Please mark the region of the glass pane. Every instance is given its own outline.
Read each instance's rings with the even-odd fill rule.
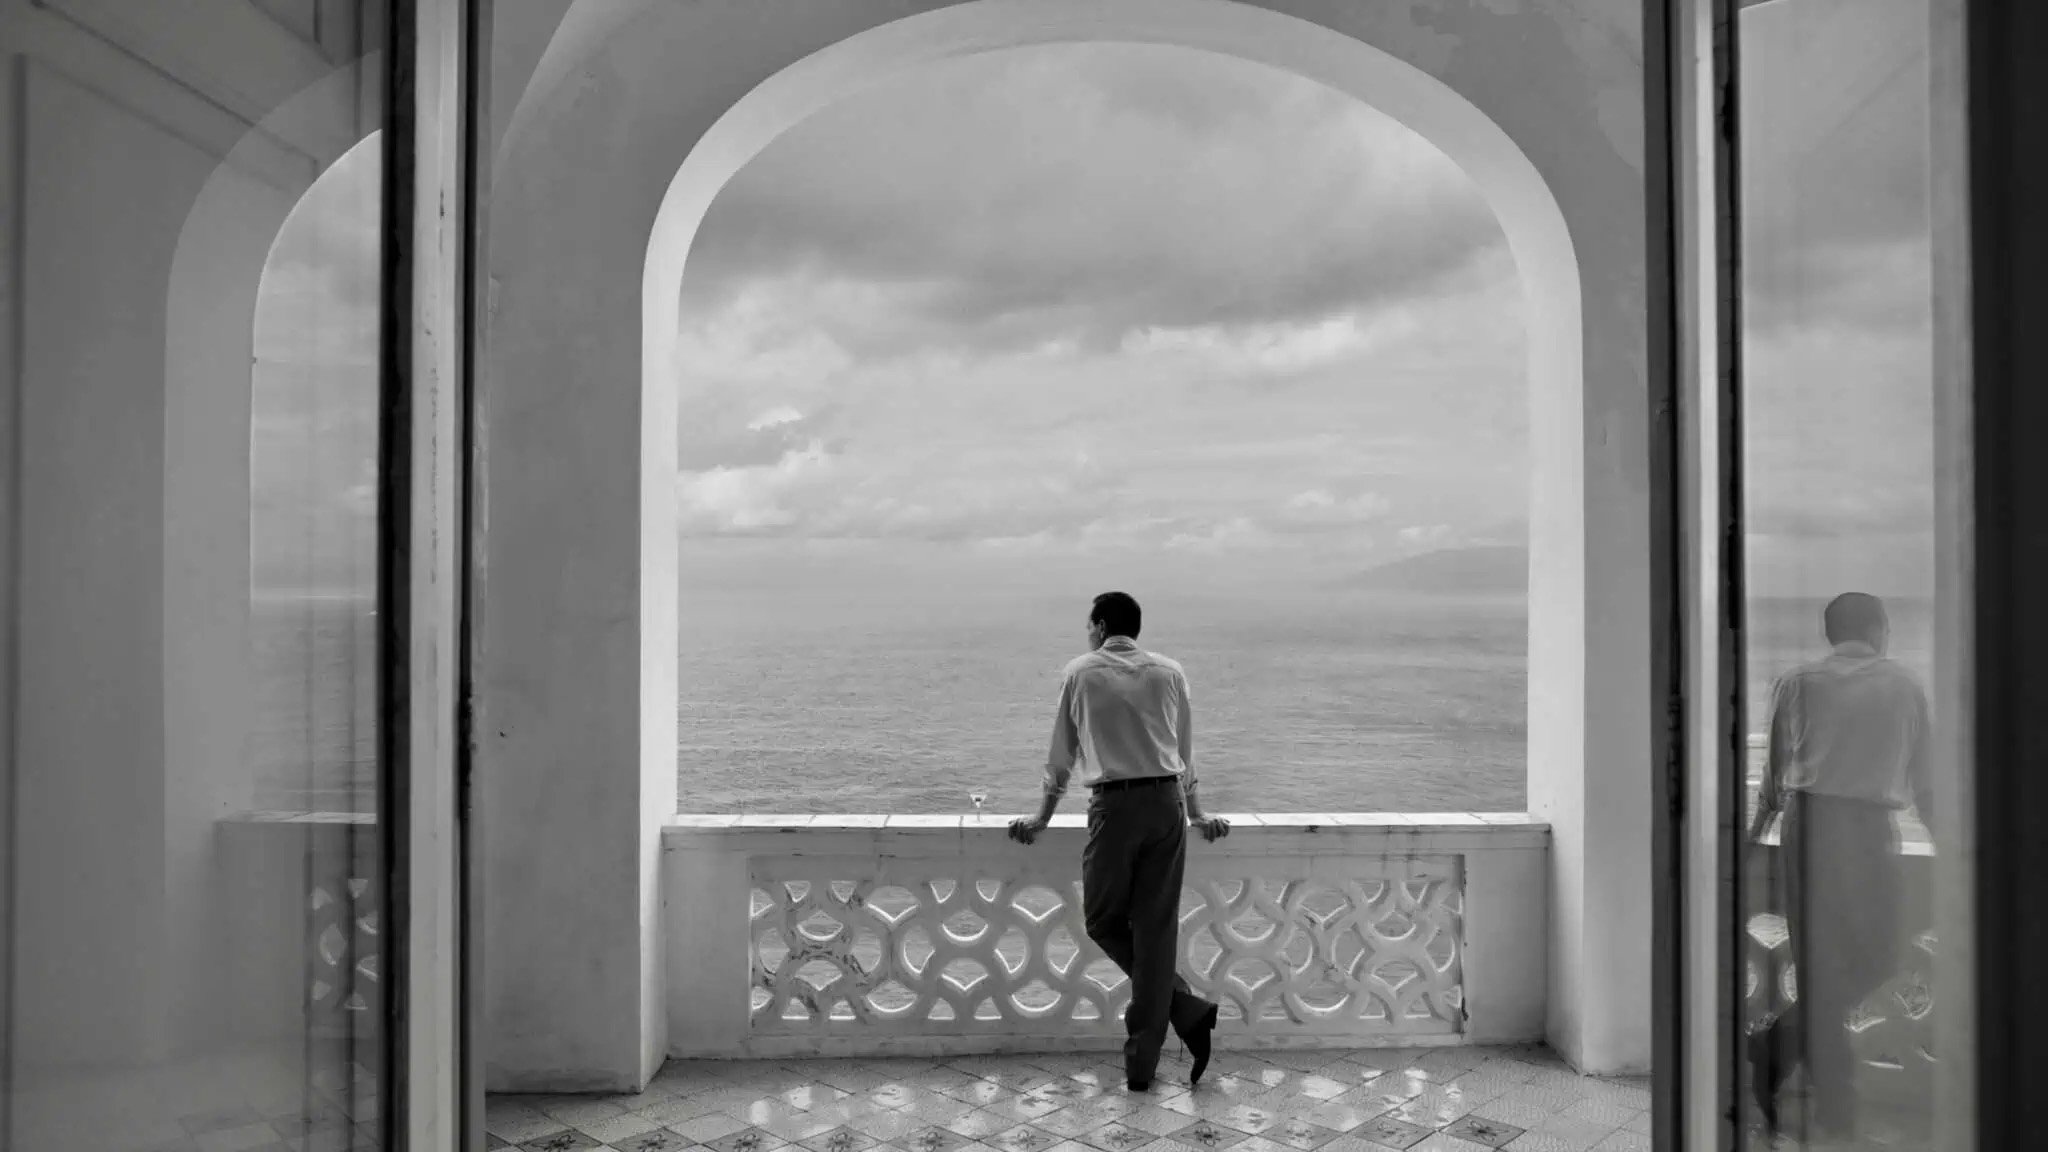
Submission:
[[[373,0],[213,0],[169,6],[102,0],[7,2],[0,6],[19,68],[0,100],[15,202],[6,274],[18,290],[12,385],[15,582],[5,624],[15,657],[11,912],[6,1148],[18,1150],[378,1147],[380,1140],[383,892],[375,819],[379,785],[377,587],[379,360],[386,6]]]
[[[1933,228],[1929,194],[1935,170],[1930,117],[1946,111],[1932,94],[1929,0],[1781,0],[1742,7],[1739,20],[1742,403],[1748,759],[1741,880],[1743,1110],[1752,1147],[1769,1147],[1771,1132],[1806,1147],[1950,1147],[1933,1139],[1942,1042],[1944,946],[1970,926],[1934,900],[1957,847],[1940,800],[1957,786],[1956,652],[1962,640],[1950,521],[1949,451],[1940,438],[1954,383],[1940,376],[1933,270],[1939,244],[1958,241]]]

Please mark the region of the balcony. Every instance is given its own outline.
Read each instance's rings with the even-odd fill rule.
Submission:
[[[956,1152],[973,1144],[1029,1152],[1070,1141],[1065,1152],[1122,1152],[1170,1136],[1159,1152],[1203,1152],[1261,1138],[1309,1152],[1347,1137],[1396,1148],[1440,1133],[1465,1145],[1618,1149],[1647,1147],[1647,1082],[1580,1077],[1542,1045],[1548,1004],[1549,827],[1523,814],[1234,814],[1227,839],[1191,843],[1182,908],[1182,975],[1223,1008],[1213,1083],[1191,1093],[1174,1043],[1152,1096],[1133,1099],[1115,1080],[1126,982],[1085,936],[1077,883],[1085,817],[1067,813],[1032,847],[1006,838],[1007,815],[673,816],[662,832],[667,1062],[642,1092],[493,1096],[492,1138],[526,1148],[713,1149],[806,1152]],[[337,813],[252,813],[220,824],[222,862],[242,884],[232,903],[242,1032],[347,1031],[346,1017],[374,1020],[379,984],[373,818]],[[1905,968],[1853,1022],[1868,1089],[1903,1103],[1930,1089],[1933,935],[1920,932]],[[1797,994],[1779,920],[1766,914],[1751,921],[1748,993],[1758,1019],[1770,980]],[[1929,848],[1907,843],[1908,922],[1930,924]],[[596,1012],[607,988],[563,987]]]
[[[1222,1053],[1199,1087],[1188,1089],[1185,1061],[1170,1050],[1153,1091],[1134,1095],[1119,1084],[1113,1057],[1074,1054],[733,1062],[671,1060],[643,1092],[609,1097],[501,1096],[492,1098],[484,1120],[494,1146],[554,1151],[601,1146],[627,1152],[673,1152],[702,1145],[720,1152],[1268,1152],[1385,1152],[1398,1148],[1462,1152],[1488,1148],[1566,1148],[1596,1152],[1648,1152],[1650,1095],[1646,1080],[1580,1078],[1542,1047],[1454,1047]]]
[[[1009,841],[1006,816],[679,816],[662,837],[668,910],[668,1005],[671,1056],[730,1058],[925,1056],[1118,1048],[1127,986],[1084,932],[1078,880],[1085,818],[1062,814],[1035,846]],[[1181,914],[1182,973],[1198,991],[1222,1005],[1222,1045],[1266,1050],[1537,1041],[1544,1029],[1547,827],[1521,814],[1440,814],[1233,815],[1228,838],[1191,846]]]

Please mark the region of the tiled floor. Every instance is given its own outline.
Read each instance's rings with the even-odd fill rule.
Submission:
[[[1482,1152],[1626,1152],[1650,1149],[1648,1081],[1588,1079],[1575,1074],[1545,1048],[1458,1048],[1218,1054],[1200,1086],[1189,1090],[1186,1063],[1174,1047],[1151,1091],[1128,1092],[1116,1053],[950,1058],[928,1060],[670,1061],[645,1093],[629,1096],[494,1096],[485,1122],[494,1148],[515,1147],[532,1152],[611,1148],[617,1152],[1134,1152]]]

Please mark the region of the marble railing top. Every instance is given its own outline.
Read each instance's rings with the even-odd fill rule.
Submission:
[[[676,850],[778,854],[955,856],[962,853],[1007,859],[1044,851],[1048,841],[1060,851],[1076,850],[1086,833],[1085,812],[1057,813],[1036,848],[1012,843],[1006,829],[1015,814],[773,814],[677,815],[664,830],[665,845]],[[1193,837],[1190,849],[1198,855],[1243,856],[1453,854],[1486,850],[1539,851],[1549,846],[1550,826],[1523,813],[1219,813],[1231,822],[1230,835],[1212,843]]]
[[[920,829],[1003,832],[1011,821],[1024,813],[962,814],[679,814],[668,820],[668,828],[702,830],[750,829],[827,830]],[[1415,831],[1473,830],[1492,827],[1547,830],[1548,824],[1525,813],[1489,812],[1451,812],[1447,813],[1219,813],[1235,830],[1268,829],[1299,831],[1357,828]],[[1055,813],[1052,828],[1086,828],[1085,812]]]

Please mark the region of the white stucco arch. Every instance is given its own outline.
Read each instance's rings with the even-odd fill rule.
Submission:
[[[297,1028],[302,941],[280,932],[274,938],[287,953],[264,961],[243,957],[238,971],[274,976],[271,987],[230,986],[226,950],[251,938],[225,930],[231,899],[218,882],[216,822],[252,807],[256,795],[244,748],[255,719],[250,645],[251,571],[251,423],[256,331],[262,287],[276,244],[312,188],[373,133],[380,119],[361,102],[364,89],[382,83],[384,54],[375,50],[311,82],[264,117],[219,162],[194,199],[171,261],[166,294],[163,427],[163,688],[165,823],[163,875],[171,958],[177,1031],[194,1048],[234,1029],[276,1039]]]
[[[1636,1070],[1647,1060],[1649,763],[1647,493],[1639,29],[1603,0],[1564,0],[1552,5],[1361,5],[1334,0],[851,0],[825,9],[791,0],[676,6],[637,0],[580,0],[566,12],[499,151],[491,262],[498,299],[485,380],[487,517],[482,676],[485,777],[505,784],[486,804],[487,838],[540,827],[569,802],[590,809],[589,832],[616,837],[634,827],[638,861],[610,860],[569,887],[508,852],[486,851],[495,891],[519,894],[486,916],[493,980],[487,1000],[494,1088],[629,1083],[657,1065],[667,1027],[654,1001],[663,960],[655,876],[659,825],[673,806],[677,645],[674,337],[683,265],[699,222],[723,183],[775,136],[820,108],[878,82],[948,58],[1037,44],[1119,40],[1228,54],[1297,73],[1367,102],[1428,137],[1471,175],[1498,215],[1524,280],[1532,412],[1529,807],[1553,823],[1548,1038],[1585,1069]],[[526,953],[507,970],[504,956],[533,938],[512,922],[536,897],[617,946],[604,956]],[[605,1004],[582,1008],[586,1032],[567,1048],[545,990],[596,962],[605,973]],[[570,756],[588,766],[595,749],[603,778],[553,779]],[[634,1020],[638,1064],[602,1033]],[[593,908],[587,894],[601,885],[625,892],[617,908]],[[537,456],[553,468],[546,483],[528,472]]]

